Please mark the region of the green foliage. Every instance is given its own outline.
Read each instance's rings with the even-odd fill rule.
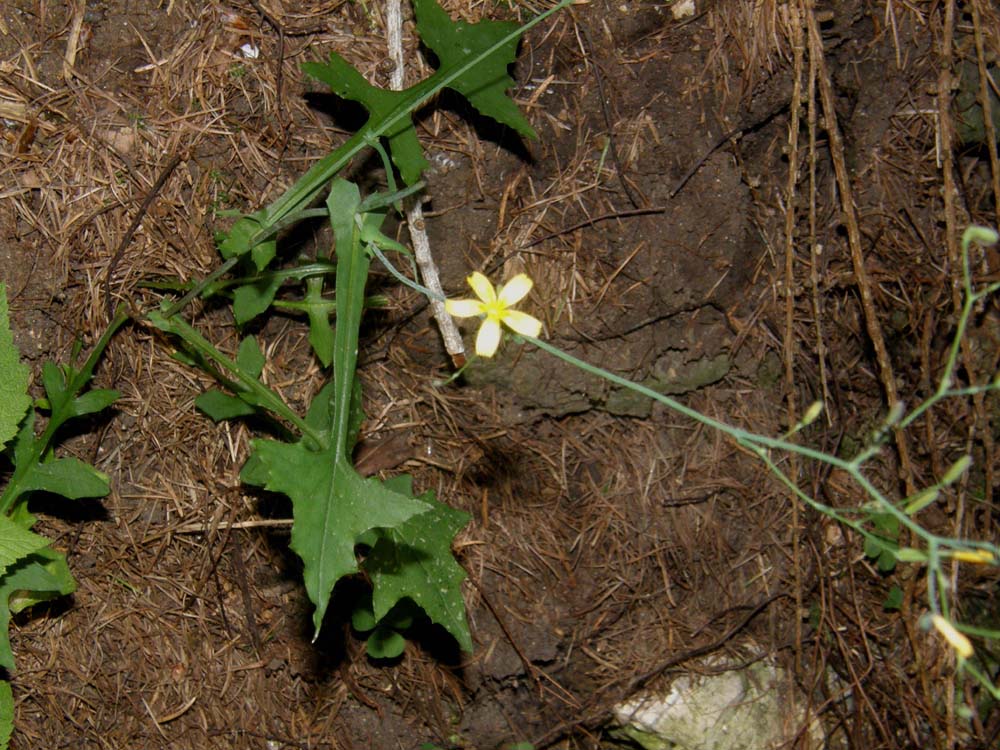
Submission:
[[[360,477],[349,460],[362,418],[355,369],[370,258],[385,249],[407,252],[379,231],[389,207],[420,187],[420,177],[426,165],[410,114],[446,86],[465,96],[479,112],[531,138],[535,133],[505,92],[513,83],[506,70],[514,60],[520,34],[570,2],[566,0],[524,26],[486,20],[475,24],[451,20],[434,0],[413,0],[419,34],[441,64],[433,75],[400,93],[374,87],[335,52],[326,63],[306,63],[304,71],[324,82],[339,96],[361,103],[371,116],[356,135],[316,164],[272,205],[237,220],[218,243],[225,263],[175,305],[149,313],[149,322],[183,340],[186,358],[213,373],[231,393],[211,391],[198,397],[197,406],[215,421],[264,414],[298,433],[288,440],[254,439],[251,455],[241,473],[243,481],[289,496],[293,511],[291,547],[303,559],[305,587],[315,606],[313,622],[318,635],[335,582],[358,571],[357,545],[369,548],[363,565],[373,584],[372,613],[374,620],[368,648],[383,657],[403,651],[399,630],[388,626],[390,615],[409,603],[419,605],[431,620],[445,628],[466,651],[472,648],[461,591],[465,573],[451,555],[451,541],[469,517],[437,501],[431,492],[414,498],[409,477],[387,482]],[[256,271],[233,292],[235,322],[241,325],[277,305],[276,294],[286,279],[304,282],[302,302],[281,304],[284,309],[305,311],[309,325],[309,341],[321,364],[332,369],[332,381],[315,396],[304,418],[259,380],[263,362],[257,347],[245,340],[235,361],[224,355],[175,313],[197,294],[214,294],[233,284],[219,278],[248,258]],[[336,256],[334,302],[324,295],[327,258],[318,257],[309,269],[321,267],[319,272],[265,270],[276,256],[278,233],[305,217],[327,216],[334,232]],[[336,177],[357,153],[373,147],[384,161],[390,191],[362,199],[356,186]],[[396,193],[393,164],[408,187]],[[324,209],[311,208],[325,190],[327,194]]]
[[[235,360],[223,355],[189,325],[160,311],[148,316],[153,324],[182,338],[196,360],[216,366],[233,395],[212,391],[199,397],[198,406],[215,420],[262,413],[290,422],[299,429],[299,437],[288,441],[259,438],[252,441],[252,453],[240,475],[244,482],[286,495],[292,500],[293,518],[291,547],[303,561],[305,587],[314,605],[313,628],[318,636],[336,581],[359,570],[355,548],[362,543],[372,548],[364,565],[373,581],[375,610],[380,621],[403,599],[417,603],[452,634],[463,648],[472,649],[460,589],[464,574],[449,551],[454,534],[467,522],[467,516],[437,502],[431,494],[415,498],[408,479],[386,482],[360,477],[349,460],[361,425],[360,390],[355,372],[370,260],[365,237],[381,237],[378,230],[386,214],[381,210],[365,212],[357,186],[339,179],[332,184],[327,202],[336,241],[335,327],[332,332],[333,380],[316,394],[304,419],[298,415],[258,379],[265,363],[255,339],[244,339]],[[369,641],[371,652],[383,658],[402,650],[398,631],[377,627]]]
[[[315,632],[318,636],[333,587],[339,579],[358,570],[354,549],[357,540],[367,531],[376,527],[392,527],[427,509],[423,503],[388,489],[377,479],[363,479],[349,463],[344,450],[332,444],[319,450],[311,449],[304,440],[291,444],[277,441],[257,439],[253,441],[253,457],[240,476],[246,481],[286,495],[293,501],[293,521],[291,547],[303,559],[305,588],[316,607],[313,617]],[[332,425],[324,413],[326,404],[318,398],[310,412],[309,424],[323,431],[330,431]]]
[[[306,279],[306,287],[307,291],[305,299],[310,330],[309,337],[309,342],[321,363],[324,367],[328,367],[332,364],[335,347],[335,341],[329,318],[330,310],[324,305],[323,288],[323,278],[313,278]]]
[[[878,570],[883,573],[892,572],[895,568],[897,560],[899,529],[899,520],[894,516],[883,513],[874,513],[869,517],[875,531],[865,537],[864,550],[866,556],[876,561]]]
[[[321,160],[271,206],[237,220],[218,243],[223,257],[234,262],[249,255],[256,271],[263,271],[277,254],[275,238],[279,230],[304,217],[316,215],[310,205],[359,151],[373,146],[384,160],[391,190],[395,184],[390,158],[407,186],[416,186],[427,165],[413,125],[411,113],[444,87],[449,87],[466,97],[479,112],[525,136],[535,138],[534,130],[504,91],[514,83],[505,70],[515,59],[518,40],[522,31],[556,10],[561,5],[520,29],[513,23],[485,20],[475,24],[451,20],[434,0],[413,0],[419,34],[441,63],[435,74],[400,92],[373,87],[344,58],[333,52],[326,63],[305,63],[302,70],[328,85],[340,97],[360,103],[371,114],[367,122],[346,144]],[[262,274],[235,289],[233,307],[236,322],[241,325],[264,313],[273,303],[283,280],[278,274]],[[310,323],[309,341],[323,366],[331,366],[333,345],[321,277],[308,280],[304,306]],[[380,145],[380,138],[386,140],[390,157]]]
[[[359,332],[369,260],[360,243],[360,226],[371,219],[371,214],[357,215],[360,199],[356,186],[337,180],[327,201],[337,238],[336,308],[338,324],[334,333],[333,383],[314,401],[306,420],[322,437],[319,447],[300,441],[294,444],[255,439],[252,469],[243,476],[289,496],[293,503],[292,549],[303,559],[306,589],[315,605],[314,626],[318,635],[333,586],[341,578],[358,570],[353,547],[364,533],[376,527],[391,528],[428,509],[425,503],[390,489],[375,479],[364,479],[353,469],[349,453],[356,440],[357,420],[352,418],[354,395]]]
[[[7,748],[12,733],[14,716],[14,707],[12,690],[10,684],[5,681],[0,681],[0,748]]]
[[[516,57],[517,25],[487,20],[474,24],[451,20],[435,0],[412,0],[422,41],[438,56],[440,66],[434,75],[405,90],[395,91],[373,87],[348,63],[336,53],[331,53],[327,63],[305,63],[302,68],[306,73],[325,83],[340,97],[362,104],[371,116],[365,127],[387,139],[393,161],[407,185],[416,184],[427,165],[409,113],[413,111],[413,102],[425,100],[428,92],[446,85],[461,94],[482,114],[510,127],[526,137],[535,138],[535,131],[504,92],[514,83],[505,70]],[[470,65],[469,60],[488,52],[480,62]]]
[[[209,390],[199,395],[195,400],[196,407],[216,422],[254,415],[258,412],[255,407],[240,398],[215,390]]]
[[[445,628],[465,651],[471,652],[473,648],[466,619],[464,602],[461,593],[461,583],[466,577],[465,570],[455,562],[450,553],[452,539],[469,521],[469,514],[451,508],[435,499],[433,491],[422,494],[419,499],[431,506],[431,510],[411,518],[394,528],[378,529],[377,538],[363,566],[370,576],[374,587],[373,606],[374,615],[378,620],[386,617],[401,602],[410,599],[420,606],[431,620]],[[403,475],[389,481],[407,495],[412,493],[410,476]]]
[[[35,491],[51,492],[73,499],[105,496],[108,491],[108,479],[105,474],[75,458],[55,458],[51,451],[57,432],[71,419],[101,411],[119,398],[117,392],[106,389],[83,392],[91,378],[96,363],[114,332],[126,319],[120,315],[111,325],[80,369],[69,365],[60,367],[48,362],[43,368],[42,379],[47,398],[39,402],[39,407],[50,412],[45,430],[39,436],[34,433],[34,412],[28,412],[12,446],[13,473],[0,498],[0,511],[19,520],[27,517],[21,512],[27,500],[28,493]]]
[[[0,580],[0,666],[12,671],[14,667],[14,659],[8,636],[8,628],[11,615],[37,604],[71,593],[75,590],[75,584],[63,554],[47,548],[43,548],[20,561],[9,569]]]
[[[889,590],[883,603],[883,608],[888,611],[898,611],[902,608],[903,600],[903,591],[899,585],[895,584]]]
[[[6,516],[0,516],[0,580],[11,567],[48,545],[48,540],[19,525]]]
[[[570,4],[571,0],[564,0],[519,28],[510,24],[485,21],[472,25],[451,21],[434,0],[414,0],[419,33],[431,35],[433,42],[427,42],[442,62],[441,67],[430,77],[401,92],[388,92],[372,87],[336,56],[327,64],[308,64],[306,71],[361,102],[372,115],[363,127],[342,146],[316,163],[284,194],[271,205],[237,221],[220,243],[220,251],[226,259],[241,257],[263,242],[270,240],[286,220],[310,206],[360,151],[376,145],[379,138],[386,137],[405,183],[413,185],[423,167],[419,147],[406,132],[412,129],[410,114],[444,87],[450,87],[467,97],[480,112],[529,136],[534,132],[502,92],[512,83],[506,73],[506,66],[513,61],[518,39],[527,30]],[[253,257],[259,270],[266,265],[264,257]]]
[[[482,114],[488,116],[513,129],[525,137],[536,138],[536,134],[514,103],[503,93],[515,83],[507,74],[507,66],[515,60],[520,32],[515,24],[485,20],[475,24],[451,20],[435,0],[414,0],[414,10],[417,17],[417,28],[422,40],[439,58],[440,66],[437,75],[450,80],[452,72],[459,73],[447,85],[462,95]],[[469,60],[479,52],[493,50],[481,61],[468,68]]]
[[[75,458],[58,458],[52,455],[57,433],[68,420],[102,411],[119,397],[116,391],[101,389],[84,392],[98,360],[111,337],[127,318],[123,315],[117,316],[80,369],[46,363],[41,374],[45,396],[36,406],[50,413],[46,428],[36,436],[34,410],[26,411],[32,402],[27,391],[29,369],[21,364],[10,332],[5,289],[0,285],[0,438],[14,469],[0,497],[0,665],[9,671],[14,670],[14,658],[7,633],[11,615],[32,605],[73,592],[75,584],[63,554],[49,548],[49,540],[31,531],[35,518],[28,512],[27,503],[32,492],[43,491],[72,499],[105,496],[109,489],[107,476],[93,467]],[[0,682],[0,748],[6,748],[13,727],[13,698],[9,683]],[[13,444],[6,447],[7,440],[16,435]]]
[[[270,275],[252,283],[240,286],[235,290],[233,306],[234,314],[237,323],[241,325],[263,313],[270,307],[281,284],[281,278],[275,275]],[[255,247],[271,246],[275,243],[263,243]]]
[[[369,656],[375,659],[396,659],[404,652],[406,638],[402,633],[412,626],[414,619],[413,605],[407,600],[403,600],[379,619],[374,613],[372,597],[368,595],[359,600],[352,613],[352,627],[361,634],[367,634],[366,650]]]
[[[18,425],[31,402],[27,390],[30,374],[29,368],[20,362],[9,326],[7,298],[4,288],[0,284],[0,450],[16,434]]]

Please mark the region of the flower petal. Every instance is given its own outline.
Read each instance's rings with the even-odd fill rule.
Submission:
[[[492,357],[498,348],[501,336],[501,328],[499,322],[489,318],[484,321],[479,330],[477,335],[475,347],[476,354],[483,357]]]
[[[502,317],[503,323],[516,332],[524,336],[537,337],[541,331],[542,325],[540,321],[529,314],[513,310],[506,310]]]
[[[478,300],[467,299],[453,300],[449,299],[445,301],[445,309],[448,314],[458,318],[465,318],[477,316],[483,313],[483,303]]]
[[[522,273],[517,275],[504,285],[501,288],[498,295],[499,300],[506,306],[510,306],[515,304],[521,300],[529,293],[533,286],[533,282],[527,275]]]
[[[478,298],[484,303],[489,304],[495,302],[497,298],[494,288],[486,276],[479,272],[474,272],[469,276],[467,280],[470,286]]]

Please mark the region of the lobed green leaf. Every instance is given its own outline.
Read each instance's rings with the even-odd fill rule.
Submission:
[[[362,104],[369,113],[371,122],[387,120],[398,110],[402,110],[413,97],[409,91],[393,91],[374,87],[367,82],[360,73],[336,53],[330,53],[327,63],[304,63],[302,67],[304,72],[329,86],[334,93],[344,99]],[[401,116],[398,122],[385,130],[382,135],[388,141],[391,157],[406,184],[415,184],[428,164],[424,156],[414,128],[411,115]]]
[[[7,299],[4,285],[0,282],[0,450],[17,433],[19,424],[31,403],[31,399],[27,392],[30,378],[30,369],[20,361],[18,351],[14,343],[9,324]]]
[[[407,186],[416,184],[427,165],[410,113],[443,84],[464,96],[476,110],[526,137],[535,138],[536,133],[505,91],[515,83],[507,73],[507,66],[515,61],[518,42],[516,23],[485,20],[473,24],[452,20],[435,0],[413,0],[420,38],[436,55],[440,64],[434,75],[402,91],[392,91],[373,86],[355,69],[336,53],[331,53],[326,63],[309,62],[303,65],[304,72],[326,84],[337,96],[361,104],[370,115],[366,128],[373,130],[368,139],[380,134],[388,143],[391,158]],[[485,53],[485,58],[470,67],[468,62]]]
[[[435,0],[412,0],[420,38],[439,58],[441,71],[451,71],[463,66],[469,59],[499,43],[519,28],[515,23],[485,20],[472,24],[459,20],[454,22]],[[519,39],[515,37],[503,43],[499,49],[452,81],[448,86],[461,94],[481,113],[531,139],[538,136],[512,100],[505,95],[506,90],[514,85],[514,81],[507,73],[507,66],[515,61]]]
[[[364,479],[338,455],[335,446],[322,450],[311,450],[302,442],[291,444],[268,440],[257,439],[252,442],[255,460],[241,475],[244,481],[263,485],[266,489],[284,494],[293,501],[293,522],[290,546],[304,562],[303,577],[307,591],[316,608],[313,615],[315,634],[319,633],[334,585],[340,578],[358,571],[354,550],[357,538],[372,528],[395,526],[428,509],[427,504],[388,489],[375,479]]]
[[[33,604],[71,593],[75,588],[75,583],[70,573],[64,557],[59,553],[49,549],[43,549],[11,567],[0,579],[0,665],[10,671],[14,669],[14,660],[10,645],[8,632],[11,615]]]
[[[472,652],[472,645],[461,588],[466,572],[454,559],[451,548],[454,537],[469,521],[469,515],[437,501],[432,491],[418,497],[431,507],[430,511],[413,517],[392,529],[379,529],[379,538],[364,562],[364,567],[372,579],[374,616],[380,620],[401,601],[408,598],[420,607],[432,621],[442,626],[453,636],[464,651]],[[409,494],[411,479],[404,475],[390,480],[387,484]]]

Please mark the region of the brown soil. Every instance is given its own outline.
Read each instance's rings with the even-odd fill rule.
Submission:
[[[636,690],[700,666],[705,654],[743,662],[769,653],[789,667],[842,748],[990,747],[1000,735],[1000,711],[955,675],[952,654],[916,625],[927,599],[920,571],[878,572],[855,535],[799,505],[753,456],[730,440],[531,350],[509,345],[495,363],[475,367],[463,385],[434,386],[450,369],[433,323],[418,296],[379,274],[372,282],[391,302],[364,327],[361,356],[367,415],[363,446],[367,470],[414,474],[416,484],[475,518],[457,540],[476,651],[464,656],[434,628],[419,632],[396,663],[373,663],[346,618],[357,581],[338,588],[321,640],[310,644],[310,608],[287,536],[287,506],[247,491],[238,478],[252,432],[245,424],[214,425],[192,407],[209,380],[171,358],[171,342],[138,322],[116,336],[97,380],[124,393],[114,413],[64,445],[112,476],[113,492],[102,502],[45,504],[39,528],[65,550],[80,587],[72,597],[14,620],[16,748],[416,748],[423,744],[487,749],[522,740],[540,747],[598,748],[613,705]],[[1000,222],[997,154],[981,142],[961,144],[952,111],[936,114],[961,60],[997,60],[1000,23],[986,2],[964,3],[947,23],[944,3],[852,0],[807,10],[807,2],[697,2],[698,14],[677,21],[663,4],[593,0],[532,31],[523,46],[514,94],[540,135],[525,143],[447,98],[422,114],[420,133],[431,160],[427,228],[448,294],[462,296],[469,269],[489,269],[498,280],[525,269],[537,282],[530,303],[554,343],[587,360],[676,396],[708,415],[769,435],[782,435],[814,399],[826,402],[825,416],[800,436],[808,445],[849,456],[879,424],[893,389],[911,406],[934,391],[956,320],[957,241],[966,224]],[[17,344],[37,372],[45,359],[65,360],[76,337],[90,343],[106,325],[109,297],[144,310],[160,299],[143,280],[204,277],[220,262],[212,240],[224,209],[255,210],[277,195],[357,125],[298,66],[336,49],[376,83],[386,84],[382,7],[333,1],[48,3],[12,0],[0,12],[0,115],[3,119],[0,266],[11,300]],[[917,423],[902,448],[890,442],[872,464],[873,479],[893,498],[934,481],[957,456],[972,451],[976,469],[921,520],[936,532],[996,542],[997,399],[993,396],[951,403]],[[277,316],[259,328],[270,354],[265,378],[301,407],[322,380],[299,321]],[[978,311],[962,354],[961,379],[980,383],[998,371],[1000,320],[994,302]],[[855,507],[865,502],[841,475],[782,457],[782,468],[828,505]],[[963,573],[956,585],[969,620],[997,624],[996,577]],[[208,307],[193,319],[222,349],[234,350],[238,331],[220,309]],[[453,13],[527,19],[537,7],[449,4]],[[998,256],[986,253],[974,262],[979,280],[998,278]],[[901,612],[881,606],[896,583],[905,591]],[[353,166],[353,177],[378,184],[368,162]],[[808,86],[810,62],[822,61],[815,91]],[[240,56],[245,42],[261,50],[256,60]],[[408,26],[408,60],[421,60]]]

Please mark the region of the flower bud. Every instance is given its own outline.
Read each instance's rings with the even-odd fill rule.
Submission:
[[[968,638],[957,630],[952,623],[939,614],[934,614],[931,619],[933,625],[940,634],[952,647],[961,658],[968,659],[973,653],[973,648]]]

